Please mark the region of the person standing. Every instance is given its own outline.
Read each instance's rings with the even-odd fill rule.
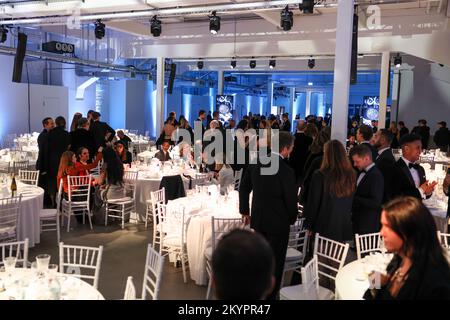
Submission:
[[[50,116],[42,120],[43,127],[43,131],[39,135],[37,140],[39,149],[38,158],[36,162],[36,170],[39,170],[38,186],[44,189],[44,205],[49,206],[51,205],[51,199],[48,192],[48,183],[49,161],[49,144],[48,139],[50,131],[55,127],[54,121]]]
[[[398,123],[399,129],[399,134],[397,138],[398,138],[399,141],[404,135],[409,134],[409,129],[406,127],[404,122],[403,121],[399,121]]]
[[[307,126],[305,120],[299,120],[297,123],[297,131],[295,137],[294,148],[290,160],[291,165],[294,169],[296,176],[296,180],[298,181],[302,175],[304,166],[305,166],[306,160],[309,154],[309,148],[312,143],[313,139],[305,134],[305,131]]]
[[[383,176],[384,180],[384,189],[383,204],[392,199],[391,198],[392,193],[391,190],[393,183],[393,179],[395,179],[394,169],[396,161],[391,148],[389,147],[392,143],[393,136],[392,132],[386,129],[380,129],[375,133],[374,138],[374,146],[378,151],[378,155],[375,161],[376,166],[381,172]]]
[[[384,190],[384,181],[382,173],[378,169],[372,159],[371,150],[366,146],[360,145],[353,148],[350,153],[355,167],[360,171],[356,183],[356,190],[352,207],[352,212],[353,234],[363,234],[373,233],[379,231],[380,227],[381,208]]]
[[[441,151],[446,152],[448,150],[450,142],[450,132],[447,127],[446,121],[442,121],[438,123],[439,127],[439,128],[435,133],[433,139],[436,145]]]
[[[80,147],[84,147],[88,149],[90,157],[94,157],[97,150],[93,134],[89,130],[90,126],[89,122],[87,118],[81,118],[78,122],[78,128],[70,133],[71,137],[71,145],[70,150],[75,153],[77,153]]]
[[[280,128],[280,131],[284,131],[289,132],[291,131],[291,123],[289,119],[289,117],[287,113],[284,113],[282,116],[282,124]]]
[[[356,138],[358,143],[364,145],[366,145],[371,150],[372,154],[372,159],[376,159],[376,158],[378,154],[377,150],[370,144],[370,141],[373,135],[373,131],[371,127],[368,126],[363,124],[357,130]]]
[[[422,119],[418,121],[418,126],[414,127],[412,131],[410,133],[415,134],[421,137],[422,147],[422,149],[428,149],[428,144],[430,136],[430,129],[427,125],[427,121],[423,119]]]
[[[285,161],[293,150],[294,142],[293,136],[287,132],[280,132],[274,136],[273,141],[278,138],[279,146],[278,152],[273,150],[271,155],[272,159],[271,163],[267,165],[258,164],[250,165],[246,171],[241,183],[239,191],[239,202],[240,212],[246,224],[249,224],[257,232],[264,236],[269,243],[275,255],[275,273],[276,283],[273,292],[269,295],[268,299],[275,299],[280,289],[288,243],[290,227],[297,220],[297,194],[294,171]],[[274,175],[264,174],[264,169],[277,164],[278,161],[278,169]],[[253,191],[251,211],[249,205],[249,195]]]
[[[101,117],[100,113],[96,112],[94,112],[92,116],[93,121],[90,126],[90,130],[93,134],[95,141],[97,150],[100,146],[105,147],[107,142],[111,142],[114,137],[115,137],[116,133],[114,129],[113,129],[105,122],[100,121],[100,117]]]

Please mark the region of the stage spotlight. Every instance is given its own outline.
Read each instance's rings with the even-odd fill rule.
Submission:
[[[256,60],[250,60],[249,65],[251,69],[254,69],[256,66]]]
[[[8,31],[3,24],[1,27],[0,25],[0,43],[2,43],[6,42],[7,38],[7,35]]]
[[[154,37],[159,37],[161,33],[162,29],[161,22],[162,21],[158,20],[156,15],[154,15],[150,21],[151,25],[151,32]]]
[[[311,70],[312,69],[315,67],[315,59],[308,59],[308,66]]]
[[[402,64],[402,58],[398,52],[397,55],[394,59],[394,63],[395,67],[400,68]]]
[[[216,11],[213,11],[211,16],[209,16],[210,24],[210,30],[211,34],[217,34],[220,29],[220,22],[221,18],[218,16],[216,16]]]
[[[276,64],[276,60],[275,59],[271,59],[270,61],[269,59],[269,65],[270,69],[271,69],[275,68]]]
[[[201,60],[200,59],[197,63],[197,66],[199,70],[203,69],[204,65],[204,62]]]
[[[235,69],[237,64],[236,60],[232,60],[231,63],[230,67],[232,68],[230,69]]]
[[[291,10],[290,12],[288,5],[281,11],[281,26],[284,31],[290,31],[293,25],[293,14]]]
[[[105,35],[105,24],[102,23],[100,19],[98,19],[95,23],[95,37],[98,39],[102,39]]]
[[[314,0],[303,0],[303,3],[299,4],[299,8],[301,12],[302,10],[304,14],[313,14],[314,10],[314,4],[315,6]]]

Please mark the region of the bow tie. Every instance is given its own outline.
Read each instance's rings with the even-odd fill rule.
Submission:
[[[413,163],[409,163],[409,167],[410,169],[413,168],[417,170],[419,169],[420,165],[418,164]]]
[[[367,172],[367,170],[365,169],[363,169],[359,171],[359,174],[364,174],[362,173],[366,174]]]

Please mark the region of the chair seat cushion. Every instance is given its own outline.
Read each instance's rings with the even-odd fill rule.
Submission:
[[[181,237],[176,235],[168,235],[170,236],[166,236],[163,238],[163,242],[164,246],[177,247],[181,247]]]
[[[303,258],[303,253],[294,248],[288,247],[286,255],[286,261],[293,260],[302,260]]]
[[[319,286],[319,289],[316,290],[315,287],[308,290],[304,285],[297,285],[285,287],[280,290],[280,300],[330,300],[334,299],[334,295],[332,291],[323,287]]]
[[[123,204],[130,203],[134,201],[134,199],[129,197],[123,197],[125,198],[111,199],[107,200],[108,203],[115,204]]]
[[[57,214],[57,210],[55,209],[41,209],[40,212],[40,218],[56,218]]]

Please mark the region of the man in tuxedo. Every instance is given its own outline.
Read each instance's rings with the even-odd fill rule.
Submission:
[[[386,129],[379,129],[374,135],[374,146],[378,151],[378,155],[375,161],[376,166],[381,172],[384,178],[384,189],[383,204],[390,200],[392,184],[392,179],[395,179],[394,171],[395,163],[396,162],[391,149],[390,146],[394,137],[390,131]]]
[[[372,154],[370,149],[364,145],[355,146],[351,151],[351,156],[355,167],[360,171],[357,180],[357,185],[352,207],[352,212],[353,232],[359,234],[366,234],[380,231],[381,206],[383,198],[384,186],[384,181],[382,173],[378,169],[372,159]]]
[[[375,158],[379,155],[376,149],[371,145],[369,141],[370,141],[373,135],[373,133],[372,128],[368,126],[363,124],[357,130],[356,138],[359,145],[360,144],[365,145],[371,150],[372,154],[372,159],[377,159]]]
[[[166,161],[171,160],[171,158],[169,154],[170,142],[169,140],[164,140],[161,146],[161,150],[159,151],[155,154],[155,158],[156,158],[162,162]]]
[[[394,171],[392,193],[391,198],[399,196],[412,196],[421,199],[427,199],[431,196],[437,183],[436,181],[431,182],[427,181],[424,168],[417,163],[420,157],[422,150],[421,136],[413,134],[407,134],[400,139],[400,143],[402,151],[402,157],[396,162]]]
[[[293,136],[287,132],[280,132],[272,137],[272,142],[279,141],[279,147],[278,152],[272,151],[271,158],[273,163],[265,164],[260,163],[249,166],[245,173],[240,185],[239,194],[239,198],[240,212],[246,224],[250,223],[251,228],[265,237],[271,246],[275,256],[275,274],[276,282],[275,287],[268,299],[275,299],[280,288],[289,236],[290,226],[296,221],[297,215],[297,190],[295,182],[295,174],[292,169],[285,161],[293,150],[294,142]],[[278,164],[278,169],[274,174],[270,175],[265,172],[268,168],[272,168]],[[249,195],[253,190],[253,195],[251,209],[249,207]]]
[[[44,197],[44,205],[51,205],[50,197],[48,191],[48,181],[49,159],[49,146],[48,141],[49,137],[49,133],[55,126],[54,120],[50,116],[42,120],[43,127],[43,131],[39,135],[37,140],[39,149],[38,158],[36,164],[36,170],[39,170],[38,186],[45,190]]]
[[[77,153],[80,147],[86,147],[89,151],[90,158],[93,159],[97,152],[96,145],[93,134],[90,130],[90,124],[87,118],[80,118],[78,121],[78,128],[74,131],[70,132],[71,138],[71,144],[70,149],[72,152]]]
[[[281,127],[280,126],[280,131],[284,131],[289,132],[291,131],[291,123],[289,119],[289,117],[287,113],[284,113],[282,116],[282,122],[283,120]]]
[[[114,129],[113,129],[105,122],[100,121],[101,114],[98,112],[94,112],[92,116],[93,121],[90,126],[90,130],[92,133],[94,137],[96,145],[96,151],[101,145],[103,148],[106,146],[106,142],[111,142],[114,137],[115,137],[116,133]]]
[[[306,162],[306,160],[309,154],[309,148],[312,143],[313,139],[305,134],[305,132],[307,125],[304,120],[299,120],[297,123],[297,131],[295,137],[294,148],[290,158],[290,163],[295,172],[297,181],[302,176],[304,167]]]

